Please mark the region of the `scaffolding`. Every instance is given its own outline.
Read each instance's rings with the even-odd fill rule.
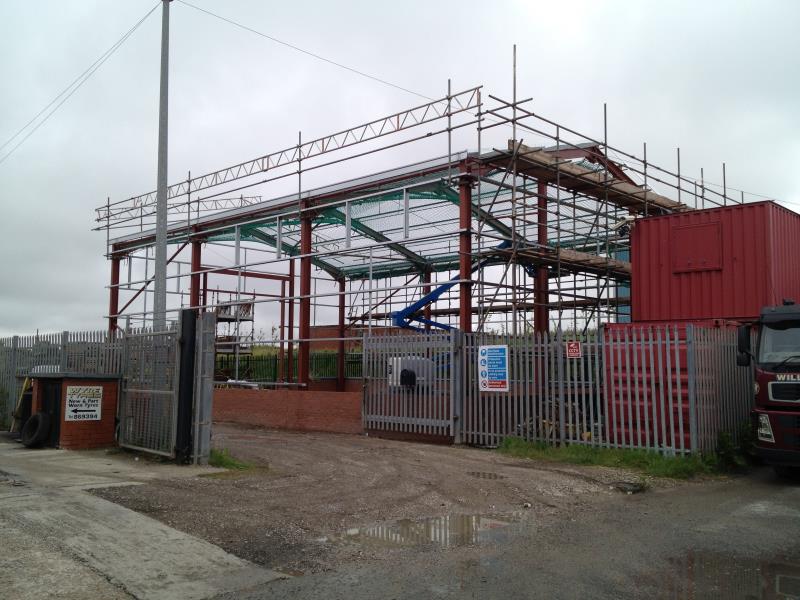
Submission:
[[[681,174],[679,151],[675,171],[649,163],[645,144],[641,157],[609,145],[605,110],[602,139],[595,139],[533,112],[531,99],[509,100],[486,94],[480,86],[451,94],[449,81],[447,95],[410,109],[310,141],[299,140],[291,147],[197,177],[191,175],[168,188],[168,242],[174,249],[168,261],[168,314],[185,307],[219,311],[220,297],[229,305],[245,304],[271,322],[270,336],[240,336],[229,342],[239,351],[243,344],[273,344],[280,355],[282,384],[310,386],[309,353],[313,325],[334,324],[338,346],[337,386],[343,390],[345,344],[382,329],[493,331],[511,334],[560,330],[583,332],[603,322],[624,321],[629,313],[629,234],[637,218],[739,202],[721,191]],[[152,192],[99,206],[96,212],[97,229],[105,230],[111,269],[108,318],[109,329],[139,327],[153,320],[151,293],[156,193]],[[341,173],[371,173],[343,180]]]

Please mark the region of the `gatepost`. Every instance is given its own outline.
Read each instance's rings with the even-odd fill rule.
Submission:
[[[562,444],[566,438],[566,429],[565,422],[566,418],[564,368],[564,346],[563,331],[559,325],[556,334],[557,358],[557,367],[559,407],[559,443]]]
[[[463,442],[463,421],[464,387],[463,375],[464,371],[464,332],[457,330],[451,330],[451,390],[450,395],[451,409],[452,431],[454,444],[459,444]]]

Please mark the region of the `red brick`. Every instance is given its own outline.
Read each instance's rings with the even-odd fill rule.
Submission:
[[[229,389],[215,389],[213,407],[213,421],[218,422],[230,422],[282,429],[302,431],[320,431],[344,433],[362,433],[361,403],[362,395],[360,391],[346,392],[324,391],[268,390]]]
[[[62,393],[61,404],[62,414],[59,447],[69,449],[86,449],[112,446],[116,444],[114,437],[118,392],[118,385],[116,380],[100,380],[64,379],[62,385]],[[70,385],[103,386],[103,394],[100,421],[64,421],[64,413],[66,405],[66,388]]]

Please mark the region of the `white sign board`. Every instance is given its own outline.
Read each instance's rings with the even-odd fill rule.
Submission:
[[[102,386],[67,386],[66,391],[66,399],[64,417],[66,421],[74,421],[101,420],[102,390]]]
[[[479,390],[484,391],[505,392],[509,391],[508,360],[508,345],[479,345],[478,360]]]

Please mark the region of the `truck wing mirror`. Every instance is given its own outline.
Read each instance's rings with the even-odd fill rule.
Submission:
[[[737,335],[737,355],[736,362],[738,366],[749,366],[751,361],[751,349],[750,345],[751,335],[751,329],[749,325],[738,326]]]

